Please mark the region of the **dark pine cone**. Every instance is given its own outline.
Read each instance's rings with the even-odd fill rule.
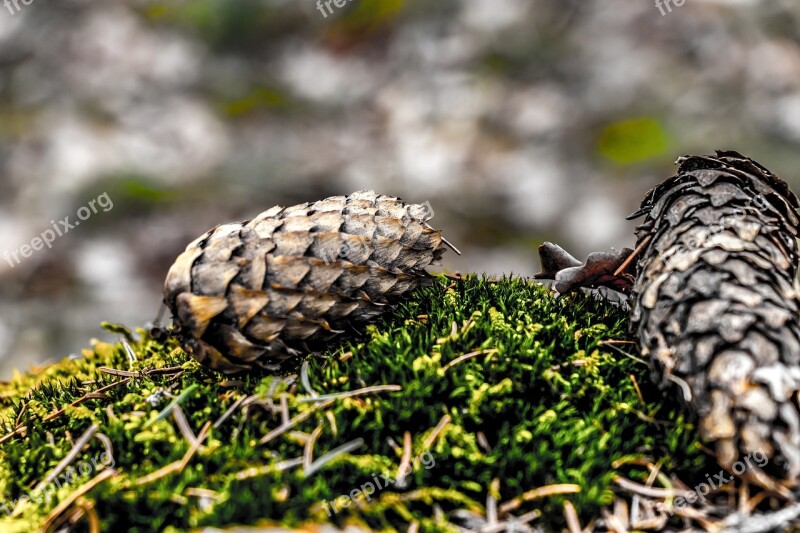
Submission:
[[[189,353],[202,364],[228,373],[259,367],[277,371],[285,360],[321,346],[348,326],[365,323],[380,315],[390,303],[398,300],[428,280],[424,269],[442,257],[445,242],[440,231],[428,226],[429,212],[425,205],[405,204],[400,199],[361,190],[348,196],[338,196],[286,208],[274,207],[249,221],[218,226],[191,243],[170,269],[164,285],[164,301],[172,312],[177,331]]]
[[[699,417],[702,438],[714,442],[718,461],[729,469],[740,457],[763,452],[770,460],[763,470],[749,467],[745,475],[760,485],[783,491],[797,486],[800,473],[800,411],[797,404],[800,385],[800,288],[796,282],[798,217],[798,200],[783,181],[757,163],[735,152],[719,152],[714,156],[680,158],[678,173],[651,191],[634,217],[646,215],[637,232],[639,254],[633,291],[636,302],[633,319],[642,352],[650,356],[657,382],[677,384],[684,398]]]

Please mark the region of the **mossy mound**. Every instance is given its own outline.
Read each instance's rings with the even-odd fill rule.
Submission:
[[[648,460],[689,480],[713,470],[678,406],[662,397],[649,382],[647,366],[611,348],[610,342],[627,340],[627,312],[594,296],[579,293],[555,299],[546,288],[521,279],[440,279],[360,336],[330,351],[327,357],[313,357],[292,376],[249,375],[230,379],[198,366],[172,341],[162,344],[145,335],[112,345],[98,342],[82,359],[69,360],[19,376],[0,387],[3,430],[0,494],[8,507],[0,509],[2,531],[29,531],[64,520],[76,520],[77,529],[156,531],[239,524],[354,524],[377,530],[405,529],[415,521],[423,531],[450,530],[464,517],[476,524],[497,504],[498,514],[524,515],[548,531],[564,528],[564,501],[570,501],[585,525],[615,500],[615,475],[643,482],[649,473],[641,461]],[[369,491],[369,482],[375,488],[368,501],[353,489]],[[398,479],[399,468],[407,463],[405,481]],[[32,495],[27,502],[14,504],[22,495]]]

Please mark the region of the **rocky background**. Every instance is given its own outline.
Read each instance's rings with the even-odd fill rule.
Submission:
[[[465,254],[445,257],[444,269],[530,275],[536,271],[535,246],[544,239],[558,241],[579,257],[591,251],[632,245],[634,224],[624,221],[652,185],[672,173],[675,156],[732,147],[759,160],[800,188],[800,6],[793,0],[686,0],[683,4],[622,0],[353,0],[323,15],[312,0],[178,0],[162,1],[19,0],[0,9],[0,375],[79,352],[92,337],[109,338],[99,327],[101,319],[141,326],[158,315],[161,283],[171,262],[189,241],[217,223],[250,218],[265,209],[368,188],[434,206],[434,221]],[[46,247],[22,258],[20,249],[68,216],[74,224],[80,209],[105,195],[114,207],[100,209]]]

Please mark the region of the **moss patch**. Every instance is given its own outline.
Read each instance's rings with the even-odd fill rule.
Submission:
[[[422,530],[451,530],[458,516],[481,520],[490,494],[500,508],[518,516],[537,509],[542,513],[533,523],[551,530],[564,528],[564,501],[570,500],[585,525],[615,499],[615,475],[643,482],[649,472],[639,464],[646,459],[689,480],[713,469],[700,448],[693,425],[649,383],[647,366],[612,349],[607,340],[627,340],[627,313],[585,293],[553,298],[546,288],[519,279],[454,281],[438,277],[436,284],[395,309],[386,319],[323,357],[313,357],[292,376],[249,375],[230,379],[205,369],[188,358],[174,341],[161,344],[140,331],[125,344],[96,343],[83,359],[69,360],[19,376],[0,387],[2,434],[0,473],[0,526],[5,531],[32,531],[47,517],[80,517],[81,529],[96,520],[103,530],[171,530],[235,524],[278,523],[293,526],[309,522],[355,523],[377,530],[403,529],[417,521]],[[63,475],[30,494],[67,456],[81,436],[92,435]],[[368,502],[353,489],[369,490],[369,482],[375,489]],[[514,500],[529,491],[544,487],[532,500]],[[402,463],[410,464],[403,482],[397,476]],[[192,434],[181,430],[181,412]],[[33,496],[28,502],[13,504],[25,494]],[[341,506],[352,492],[357,500]]]

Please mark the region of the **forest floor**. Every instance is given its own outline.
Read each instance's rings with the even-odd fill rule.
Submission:
[[[190,360],[174,339],[159,343],[146,332],[105,324],[121,338],[117,344],[96,343],[80,357],[29,371],[0,386],[0,528],[5,531],[53,530],[73,523],[75,531],[172,531],[248,525],[308,528],[317,523],[376,530],[499,531],[515,521],[519,530],[554,531],[577,527],[659,529],[713,524],[714,502],[735,499],[738,484],[733,481],[691,505],[687,491],[721,470],[698,443],[696,428],[675,400],[655,388],[629,337],[627,311],[592,294],[578,293],[556,298],[547,287],[521,278],[439,278],[379,322],[326,353],[308,358],[286,375],[251,374],[226,378]]]

